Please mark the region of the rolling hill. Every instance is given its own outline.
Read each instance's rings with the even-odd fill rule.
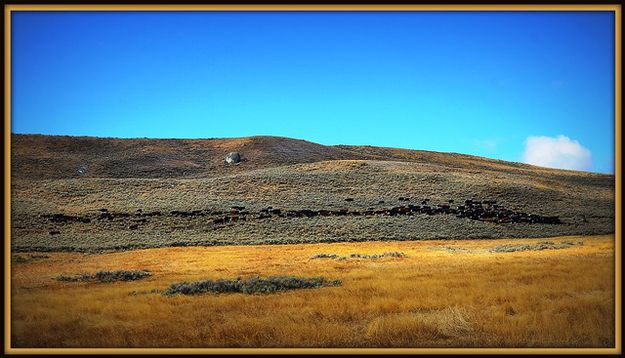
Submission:
[[[605,234],[614,232],[614,176],[610,175],[544,168],[460,154],[364,146],[326,146],[296,139],[266,136],[224,139],[125,139],[13,134],[11,143],[12,213],[12,247],[17,250],[112,250],[164,246],[432,239],[456,239]],[[224,157],[230,151],[239,151],[246,160],[236,165],[225,164]]]
[[[13,134],[12,139],[12,174],[13,178],[36,179],[55,179],[84,177],[93,178],[192,178],[228,174],[257,169],[335,160],[370,160],[408,162],[439,166],[451,169],[510,171],[521,173],[558,173],[565,175],[563,171],[545,169],[528,165],[454,153],[442,153],[427,151],[365,146],[350,146],[346,145],[326,146],[302,140],[281,137],[261,136],[225,139],[128,139],[88,137],[27,135]],[[234,150],[243,154],[247,162],[240,166],[228,166],[224,161],[225,154]],[[86,167],[84,173],[78,170]]]

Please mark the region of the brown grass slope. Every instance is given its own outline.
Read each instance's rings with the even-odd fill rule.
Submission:
[[[291,138],[267,136],[217,139],[156,139],[138,138],[132,139],[12,134],[12,177],[28,179],[53,179],[87,177],[92,178],[158,178],[201,177],[242,172],[256,169],[334,160],[374,160],[412,162],[454,169],[503,171],[524,174],[557,174],[565,176],[607,177],[595,174],[549,169],[523,164],[461,154],[368,146],[350,146],[346,145],[328,146]],[[240,152],[247,161],[237,166],[230,166],[224,163],[225,154],[234,151]],[[81,167],[87,168],[84,174],[78,173]]]
[[[231,139],[168,140],[162,139],[124,139],[14,135],[12,145],[12,248],[22,250],[117,249],[187,245],[260,244],[384,240],[455,239],[609,234],[614,232],[614,176],[610,175],[543,168],[459,154],[361,146],[325,146],[299,140],[275,137],[254,137]],[[459,205],[467,199],[494,200],[505,207],[530,214],[561,217],[563,225],[531,224],[500,224],[457,218],[452,215],[396,217],[327,217],[257,220],[214,226],[210,217],[177,218],[171,211],[230,211],[235,204],[257,213],[268,206],[285,210],[323,210],[383,208],[407,204],[398,197],[408,197],[413,205],[428,197],[434,205],[452,199]],[[60,213],[96,217],[100,207],[118,213],[160,211],[162,215],[149,218],[136,227],[135,217],[79,223],[56,224],[39,215]],[[239,151],[248,160],[238,165],[225,165],[223,156],[230,151]],[[87,166],[86,175],[76,173],[79,166]]]
[[[27,135],[14,135],[12,137],[12,174],[14,178],[41,179],[53,179],[87,177],[94,178],[154,178],[203,177],[263,168],[338,159],[369,159],[368,154],[361,154],[336,147],[325,146],[301,140],[287,138],[264,136],[226,139],[130,139],[62,136]],[[238,150],[247,160],[244,165],[229,166],[224,163],[225,154]],[[82,166],[86,166],[87,170],[85,174],[79,174],[78,169]]]

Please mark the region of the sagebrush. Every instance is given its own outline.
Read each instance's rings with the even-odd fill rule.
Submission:
[[[189,295],[194,295],[206,293],[227,293],[266,294],[282,291],[298,289],[317,288],[324,286],[337,286],[341,284],[341,280],[329,280],[323,277],[313,277],[309,278],[290,276],[272,276],[265,278],[257,277],[243,279],[239,277],[233,280],[220,279],[218,280],[209,280],[190,282],[173,283],[168,289],[163,292],[163,295],[169,296],[178,294]]]

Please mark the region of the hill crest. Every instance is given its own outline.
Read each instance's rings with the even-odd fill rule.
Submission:
[[[117,138],[81,136],[59,136],[24,134],[12,134],[11,153],[12,178],[27,179],[99,178],[186,178],[218,176],[258,169],[336,160],[358,160],[395,161],[435,165],[458,170],[481,171],[500,171],[526,173],[531,172],[556,173],[568,175],[603,175],[591,173],[558,170],[463,154],[359,145],[340,145],[328,146],[300,139],[274,136],[258,136],[231,138],[182,139]],[[239,165],[227,165],[224,160],[226,153],[237,151],[247,160]]]

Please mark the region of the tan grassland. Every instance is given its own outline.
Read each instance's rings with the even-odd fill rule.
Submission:
[[[11,335],[13,347],[614,347],[614,235],[549,238],[552,242],[572,241],[577,244],[567,249],[497,253],[489,251],[494,246],[509,243],[537,243],[548,239],[517,239],[453,241],[407,241],[246,246],[172,247],[98,254],[67,253],[13,254],[12,266]],[[342,280],[342,286],[288,291],[268,295],[212,294],[167,297],[151,291],[165,289],[173,282],[242,277],[275,275],[316,276]],[[124,269],[149,270],[153,276],[141,281],[106,283],[56,282],[56,276]],[[311,259],[317,253],[345,255],[356,253],[373,255],[394,251],[402,252],[407,256],[376,259]],[[17,255],[26,258],[26,262],[17,262]]]

